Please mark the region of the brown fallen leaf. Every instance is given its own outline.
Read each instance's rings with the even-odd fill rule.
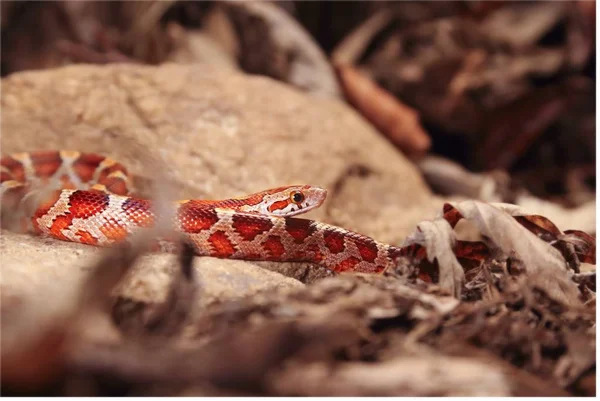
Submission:
[[[427,259],[430,263],[437,259],[439,271],[439,283],[440,287],[447,290],[456,297],[460,299],[462,288],[464,281],[464,272],[453,251],[456,241],[456,237],[454,232],[448,222],[443,219],[437,219],[433,221],[425,221],[418,224],[415,232],[408,236],[402,247],[418,244],[422,246],[426,249]]]
[[[576,230],[568,230],[559,238],[572,244],[573,245],[580,261],[584,263],[596,264],[596,242],[594,237],[582,231]]]
[[[444,207],[447,211],[453,206],[459,214],[476,226],[483,236],[487,238],[487,245],[492,246],[494,251],[499,252],[507,257],[513,257],[523,262],[528,276],[535,280],[536,284],[550,295],[567,305],[580,305],[579,291],[568,272],[565,260],[559,251],[539,238],[520,224],[512,217],[511,212],[520,209],[516,206],[507,204],[488,204],[476,201],[465,201]]]
[[[418,113],[413,109],[405,105],[352,66],[336,63],[335,68],[339,78],[346,97],[352,105],[393,143],[409,156],[420,157],[428,151],[431,145],[431,140],[420,124]]]
[[[580,263],[591,263],[595,264],[595,239],[587,233],[577,230],[570,230],[564,234],[551,220],[543,216],[526,212],[519,206],[510,204],[499,203],[491,203],[491,205],[498,207],[509,214],[520,224],[539,238],[548,243],[558,250],[562,254],[570,268],[578,274]],[[455,207],[449,204],[444,204],[444,217],[453,228],[464,217]]]

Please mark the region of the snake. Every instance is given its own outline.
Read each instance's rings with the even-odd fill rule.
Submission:
[[[293,217],[319,207],[326,200],[327,190],[313,185],[288,185],[234,198],[219,200],[190,199],[169,202],[173,230],[183,235],[198,256],[255,261],[307,262],[325,267],[336,272],[380,273],[397,263],[402,248],[379,242],[367,236],[336,226],[317,221]],[[46,150],[8,154],[1,159],[0,192],[3,218],[14,209],[29,206],[30,212],[22,217],[23,229],[34,234],[44,235],[60,240],[97,246],[107,246],[127,241],[138,231],[155,225],[159,216],[153,207],[153,201],[135,196],[132,192],[132,178],[124,165],[108,157],[93,153],[64,150]],[[34,196],[40,189],[44,188],[44,197]]]

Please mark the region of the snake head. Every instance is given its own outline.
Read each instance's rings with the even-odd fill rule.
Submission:
[[[327,192],[325,189],[308,185],[294,185],[267,190],[250,196],[259,202],[251,205],[249,204],[241,208],[241,211],[281,217],[288,217],[303,213],[320,206],[326,198]]]

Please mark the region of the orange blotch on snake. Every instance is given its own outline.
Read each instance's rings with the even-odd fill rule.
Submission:
[[[75,235],[78,237],[81,243],[93,245],[97,245],[98,241],[98,240],[89,233],[88,232],[83,230],[78,230]]]
[[[72,222],[73,216],[71,215],[63,215],[55,218],[50,229],[51,234],[56,238],[67,241],[70,241],[63,233],[62,231],[69,228]]]
[[[215,231],[208,239],[208,243],[212,246],[213,250],[210,255],[216,257],[220,257],[225,258],[234,255],[235,249],[233,245],[227,237],[226,233],[223,231]]]
[[[233,221],[232,226],[236,231],[244,240],[248,241],[252,241],[258,235],[265,232],[270,230],[274,226],[269,220],[265,219],[249,219],[248,217],[244,216],[233,215]]]
[[[354,268],[360,261],[359,259],[352,256],[344,260],[337,265],[331,267],[334,271],[339,272],[350,271],[354,269]]]
[[[289,205],[290,201],[288,200],[283,200],[274,202],[270,205],[269,204],[268,210],[269,212],[273,212],[275,211],[284,209]]]
[[[114,220],[112,220],[102,225],[99,229],[110,241],[120,241],[125,239],[129,234],[129,233],[125,227]]]
[[[370,262],[374,262],[378,254],[378,250],[377,246],[374,241],[363,240],[359,242],[356,240],[355,244],[363,260]]]
[[[293,237],[295,242],[299,244],[302,243],[310,236],[316,231],[314,227],[309,220],[301,219],[287,219],[286,222],[285,230]]]
[[[149,227],[153,225],[154,221],[154,217],[150,210],[151,206],[150,202],[147,200],[132,198],[128,198],[122,205],[122,209],[127,217],[127,219],[133,222],[138,226],[143,227]]]
[[[341,234],[331,230],[326,230],[323,234],[324,241],[327,248],[333,253],[339,253],[345,250],[344,240],[344,236]]]
[[[285,248],[281,242],[280,238],[276,236],[269,236],[262,244],[268,254],[268,258],[271,260],[277,260],[281,258],[285,251]]]
[[[192,202],[182,204],[179,208],[177,214],[178,219],[181,225],[182,230],[189,233],[199,233],[204,230],[210,229],[210,228],[219,221],[216,211],[207,209],[199,209],[194,206]]]

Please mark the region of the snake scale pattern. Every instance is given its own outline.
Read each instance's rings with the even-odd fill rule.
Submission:
[[[316,221],[291,217],[320,206],[326,197],[326,190],[308,185],[275,188],[238,198],[222,200],[184,200],[173,203],[173,228],[187,237],[192,242],[196,255],[248,260],[312,262],[338,272],[380,273],[394,264],[402,249],[378,242],[366,236],[334,226]],[[43,200],[35,202],[31,213],[23,222],[25,230],[62,240],[99,246],[107,246],[126,239],[141,228],[152,226],[156,220],[151,201],[130,196],[130,177],[123,165],[109,158],[97,154],[63,150],[15,153],[3,157],[1,161],[1,190],[3,214],[30,203],[39,187],[45,190]]]

